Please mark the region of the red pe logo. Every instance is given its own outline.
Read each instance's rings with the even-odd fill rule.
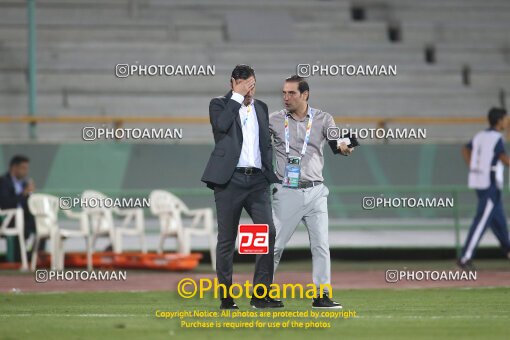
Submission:
[[[238,250],[239,254],[267,254],[269,251],[269,226],[266,224],[240,224],[238,227]]]

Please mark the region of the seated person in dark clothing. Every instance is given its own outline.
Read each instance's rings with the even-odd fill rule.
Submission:
[[[6,174],[0,177],[0,209],[11,209],[21,207],[24,212],[24,228],[25,240],[32,234],[36,233],[34,217],[29,211],[27,201],[30,194],[35,190],[35,186],[32,180],[27,177],[29,172],[29,160],[26,156],[20,155],[16,155],[10,160],[9,170]],[[13,242],[9,243],[13,246],[14,262],[20,262],[20,255],[19,242],[16,236]],[[42,241],[39,249],[44,249],[44,241]]]

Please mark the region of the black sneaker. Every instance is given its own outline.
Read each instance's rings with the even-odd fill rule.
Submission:
[[[463,261],[459,259],[457,262],[457,265],[464,271],[473,272],[471,271],[476,271],[476,269],[471,260],[464,262]]]
[[[272,298],[267,296],[263,298],[257,298],[253,296],[251,299],[250,304],[253,308],[257,309],[274,308],[280,308],[284,307],[283,303],[281,300],[275,299]]]
[[[221,302],[220,309],[236,310],[240,308],[236,305],[236,304],[232,298],[224,298],[226,299],[221,299]]]
[[[343,308],[341,304],[331,300],[327,294],[324,294],[322,298],[321,297],[315,298],[313,299],[312,308],[323,309],[339,309]]]

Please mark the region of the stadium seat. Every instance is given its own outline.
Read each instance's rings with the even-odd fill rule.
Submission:
[[[92,207],[88,206],[84,206],[83,211],[89,216],[91,225],[92,235],[92,244],[94,245],[95,241],[98,236],[109,236],[115,253],[122,253],[123,236],[140,236],[141,248],[143,253],[147,253],[145,238],[145,232],[143,210],[140,208],[124,208],[122,209],[115,207],[110,208],[102,206]],[[92,199],[104,200],[109,197],[100,192],[92,190],[87,190],[82,193],[82,201],[89,201]],[[114,219],[114,214],[123,218],[122,222],[120,226],[115,226]]]
[[[150,200],[151,204],[150,209],[152,214],[158,217],[160,226],[160,240],[158,246],[158,254],[163,254],[164,242],[167,237],[175,237],[177,242],[177,253],[183,253],[183,227],[181,222],[180,224],[178,214],[179,214],[177,202],[174,200],[172,195],[165,191],[161,190],[153,190],[150,195]]]
[[[0,209],[0,215],[4,218],[0,227],[0,236],[18,236],[21,254],[21,259],[22,263],[21,270],[24,271],[28,270],[28,263],[27,258],[25,241],[24,234],[24,222],[23,211],[20,207],[15,209]],[[14,220],[14,227],[8,227],[12,220]]]
[[[169,192],[161,190],[155,190],[150,193],[151,209],[152,213],[160,217],[161,236],[159,244],[158,252],[162,254],[164,239],[169,236],[176,236],[178,240],[178,252],[185,254],[190,254],[192,245],[192,236],[208,236],[211,258],[213,270],[216,268],[216,237],[213,225],[213,212],[211,208],[195,209],[189,209],[184,202],[174,195]],[[191,218],[191,225],[185,227],[183,223],[183,218]]]
[[[87,225],[82,224],[80,230],[75,230],[60,228],[58,222],[59,202],[59,198],[55,196],[44,194],[31,194],[28,200],[29,211],[34,215],[36,227],[36,237],[33,249],[31,263],[31,270],[35,271],[37,263],[39,242],[46,237],[51,240],[51,266],[52,270],[64,270],[64,257],[65,253],[63,241],[68,238],[73,237],[84,237],[86,241],[87,255],[87,269],[92,271],[92,244]]]

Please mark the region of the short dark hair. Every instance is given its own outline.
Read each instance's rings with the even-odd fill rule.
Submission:
[[[297,75],[293,75],[285,79],[285,82],[294,82],[298,83],[298,89],[300,93],[307,91],[310,93],[309,85],[305,78],[301,77]],[[308,101],[310,95],[308,94],[306,101],[307,100]]]
[[[11,158],[10,163],[10,167],[21,164],[22,163],[29,162],[29,158],[23,155],[15,155]]]
[[[231,77],[232,78],[236,80],[241,79],[245,80],[251,77],[251,76],[255,77],[255,72],[254,70],[251,66],[243,64],[239,64],[237,65],[236,65],[232,72]]]
[[[488,113],[488,120],[491,127],[492,127],[496,126],[501,119],[503,119],[507,112],[505,109],[493,107],[493,108],[490,109]]]

